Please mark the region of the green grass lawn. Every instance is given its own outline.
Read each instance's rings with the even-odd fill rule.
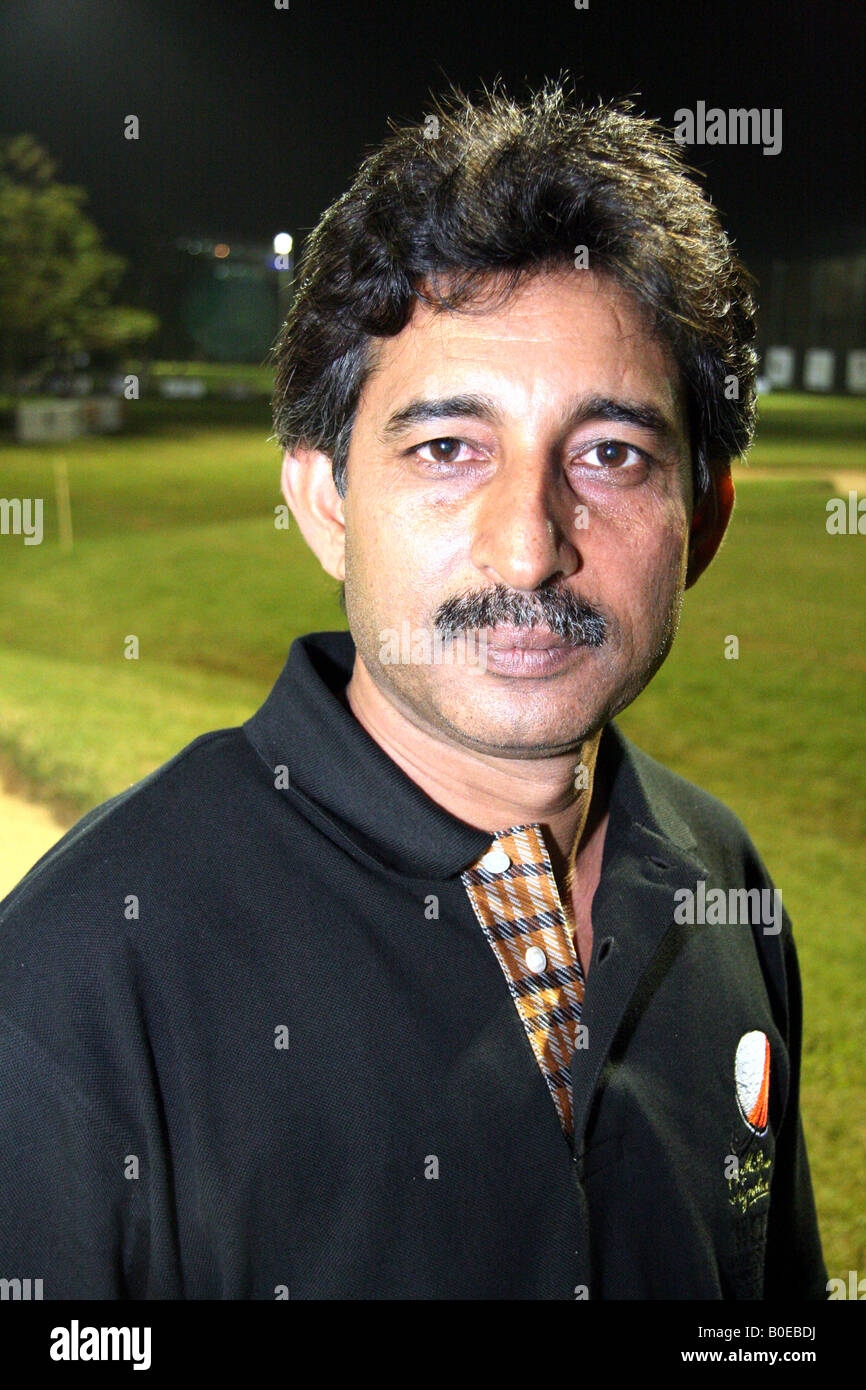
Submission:
[[[118,439],[84,439],[61,449],[69,474],[75,542],[70,555],[58,547],[52,463],[55,451],[0,442],[0,496],[45,497],[45,543],[26,548],[20,538],[0,536],[0,753],[44,798],[77,814],[141,777],[201,732],[243,721],[266,697],[295,635],[345,625],[334,581],[322,574],[293,523],[288,531],[274,528],[279,462],[265,402],[137,402],[133,430]],[[739,470],[737,509],[721,554],[687,599],[675,650],[646,692],[619,720],[626,732],[661,761],[719,796],[743,819],[782,894],[797,931],[805,997],[803,1109],[829,1274],[866,1269],[866,1216],[861,1169],[866,1133],[861,1043],[866,1019],[866,945],[862,885],[866,820],[866,760],[863,755],[866,583],[866,538],[826,534],[827,473],[866,469],[866,400],[764,397],[753,469],[804,470],[796,481],[763,480]],[[124,660],[124,641],[132,633],[140,640],[140,660]],[[739,659],[725,660],[725,638],[739,638]]]
[[[762,396],[759,401],[759,430],[748,464],[756,469],[776,468],[781,469],[863,470],[866,465],[866,401],[855,397],[819,397],[802,394],[784,394]]]

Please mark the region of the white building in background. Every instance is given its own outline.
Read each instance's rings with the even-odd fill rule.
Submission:
[[[866,394],[866,251],[834,256],[749,261],[749,265],[759,282],[759,340],[762,376],[771,389],[832,393]]]

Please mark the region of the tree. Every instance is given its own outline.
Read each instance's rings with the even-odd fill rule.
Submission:
[[[0,137],[0,337],[2,341],[2,374],[9,386],[18,371],[70,352],[112,350],[145,340],[158,328],[158,318],[146,310],[113,305],[110,300],[125,269],[124,259],[105,248],[99,230],[83,210],[87,195],[83,189],[59,183],[54,178],[56,166],[44,149],[28,134]]]

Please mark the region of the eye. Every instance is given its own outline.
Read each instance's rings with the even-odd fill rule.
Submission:
[[[628,466],[645,465],[647,461],[646,453],[636,447],[617,440],[606,440],[589,446],[578,458],[592,461],[593,454],[597,456],[593,466],[608,469],[618,469]]]
[[[418,454],[424,462],[446,465],[468,461],[458,457],[460,449],[470,447],[463,441],[453,437],[442,437],[429,440],[411,452]],[[423,450],[431,451],[430,456],[425,456]]]

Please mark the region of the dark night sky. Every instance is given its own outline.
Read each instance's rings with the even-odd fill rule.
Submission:
[[[588,11],[576,11],[572,0],[517,4],[418,0],[388,6],[338,0],[292,0],[289,12],[277,11],[269,0],[6,0],[0,19],[0,131],[36,134],[60,163],[60,177],[88,188],[91,212],[117,249],[129,251],[150,237],[202,233],[227,239],[269,240],[278,229],[300,235],[347,185],[362,155],[386,133],[388,116],[421,121],[430,104],[426,94],[453,81],[473,92],[500,73],[516,94],[565,68],[588,97],[636,95],[638,107],[672,125],[675,110],[703,100],[710,106],[783,108],[783,148],[778,156],[764,156],[759,148],[695,147],[689,157],[707,171],[710,190],[745,254],[847,247],[866,243],[863,71],[866,66],[866,8],[857,0],[744,5],[696,0],[589,0]],[[123,117],[130,112],[140,116],[141,139],[123,139]]]

